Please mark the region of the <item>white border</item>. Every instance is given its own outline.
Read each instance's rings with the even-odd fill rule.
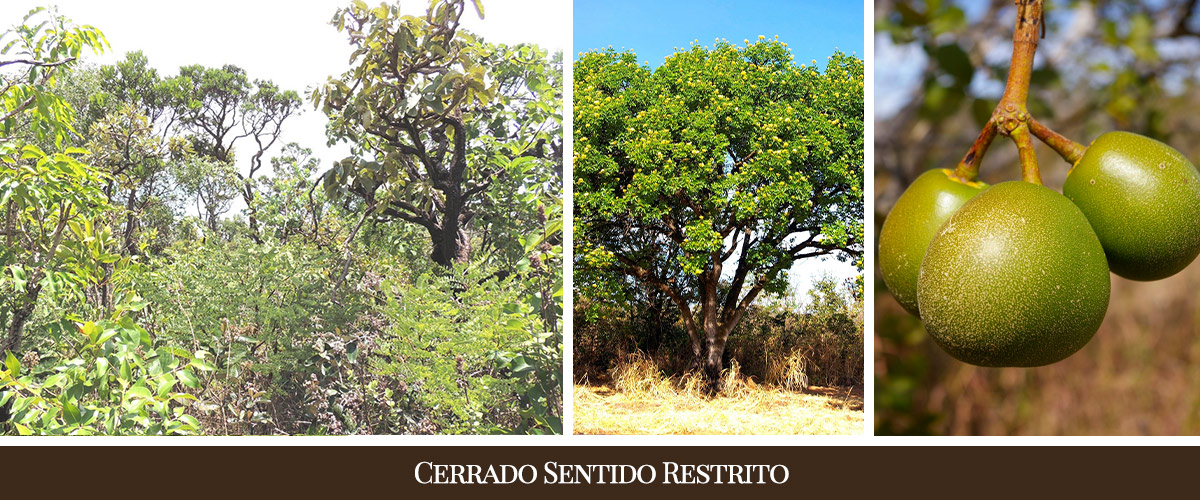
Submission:
[[[874,201],[875,197],[874,178],[874,5],[864,0],[864,62],[865,66],[864,103],[865,144],[864,163],[864,234],[863,305],[864,382],[864,436],[873,436],[874,422],[874,305],[875,285],[874,274],[875,246]]]

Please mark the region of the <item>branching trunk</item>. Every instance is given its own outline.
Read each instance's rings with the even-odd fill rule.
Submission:
[[[682,318],[690,340],[690,352],[689,371],[702,373],[706,381],[706,390],[711,394],[719,392],[722,372],[724,368],[724,354],[728,338],[745,311],[761,291],[765,282],[761,278],[755,281],[743,297],[742,291],[743,280],[735,280],[734,286],[724,292],[723,302],[718,286],[721,277],[722,267],[719,263],[705,271],[700,280],[699,310],[694,311],[683,298],[683,294],[660,281],[653,279],[644,283],[668,294],[680,309]],[[628,274],[645,279],[649,274],[640,268],[632,267],[625,270]]]
[[[259,225],[256,216],[256,210],[252,208],[247,209],[249,230],[252,240],[257,244],[262,244],[263,242],[260,236]],[[253,203],[253,197],[247,202],[249,203]]]

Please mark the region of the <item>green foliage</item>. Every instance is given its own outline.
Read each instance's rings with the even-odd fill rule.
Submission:
[[[38,304],[44,289],[54,296],[81,295],[86,286],[97,284],[106,278],[104,267],[121,259],[111,251],[116,245],[108,228],[100,224],[102,215],[109,207],[100,187],[105,176],[77,160],[84,151],[71,149],[66,153],[47,154],[31,144],[19,147],[5,142],[0,147],[0,204],[4,213],[4,246],[0,248],[0,266],[5,270],[0,276],[0,287],[6,291],[0,298],[0,325],[5,332],[0,351],[20,349],[24,325]]]
[[[36,8],[27,13],[20,24],[0,34],[0,63],[17,65],[19,72],[0,74],[0,118],[0,133],[4,136],[23,135],[39,139],[52,138],[59,145],[72,130],[73,109],[60,98],[49,91],[62,68],[70,66],[87,49],[100,53],[108,44],[102,33],[92,26],[75,24],[52,9]]]
[[[315,189],[313,177],[319,165],[319,160],[311,156],[312,151],[295,143],[289,143],[282,148],[281,156],[270,159],[274,176],[260,182],[260,195],[255,198],[255,210],[259,219],[264,225],[268,234],[285,242],[297,235],[312,235],[319,226],[326,202],[324,193]]]
[[[189,406],[197,399],[187,391],[200,388],[199,373],[212,370],[211,355],[204,351],[190,352],[159,343],[126,314],[145,307],[146,303],[134,295],[127,293],[113,319],[96,322],[77,323],[65,320],[51,328],[49,333],[59,336],[59,348],[46,354],[31,350],[23,356],[24,364],[10,350],[0,377],[0,405],[11,404],[11,426],[19,435],[57,435],[126,434],[151,435],[194,434],[200,431],[199,421],[189,413]]]
[[[86,97],[86,106],[80,109],[80,120],[89,125],[123,106],[130,106],[146,117],[151,124],[157,124],[172,113],[172,107],[178,98],[174,90],[174,82],[159,75],[156,69],[150,66],[148,58],[140,51],[134,51],[126,54],[124,59],[114,64],[100,67],[95,70],[96,91]],[[78,78],[72,74],[72,79]]]
[[[778,288],[793,259],[823,248],[860,248],[862,240],[863,106],[863,61],[837,52],[823,74],[814,66],[796,67],[783,43],[768,40],[740,48],[721,41],[711,50],[696,46],[672,56],[657,70],[637,66],[634,53],[594,52],[583,55],[576,67],[576,205],[579,211],[577,252],[584,260],[583,275],[609,267],[608,253],[614,252],[649,269],[672,268],[671,259],[692,276],[713,263],[711,256],[725,245],[722,239],[737,230],[756,231],[765,243],[752,247],[747,259]],[[624,227],[670,237],[668,241],[622,237]],[[785,236],[806,232],[809,245],[783,244]]]
[[[197,211],[202,217],[211,231],[218,231],[220,217],[230,210],[232,202],[240,192],[238,178],[240,174],[232,163],[218,160],[196,154],[185,154],[180,160],[172,164],[173,176],[178,179],[181,190],[195,200]]]
[[[410,285],[389,280],[383,285],[389,297],[385,313],[392,323],[390,339],[379,346],[375,366],[382,375],[399,380],[399,397],[408,404],[428,411],[429,425],[454,433],[547,432],[561,433],[561,333],[542,333],[544,326],[537,307],[513,280],[481,280],[487,276],[485,269],[455,269],[453,278],[430,273],[415,277]]]
[[[760,293],[781,294],[787,290],[787,271],[796,261],[827,255],[862,266],[864,145],[863,60],[835,51],[823,71],[813,64],[795,64],[785,43],[761,38],[742,47],[719,40],[712,49],[696,45],[668,56],[660,67],[639,66],[634,52],[596,51],[581,53],[574,70],[575,180],[575,279],[582,296],[602,301],[609,297],[634,297],[634,285],[667,295],[681,312],[694,354],[700,354],[711,383],[717,380],[726,339]]]
[[[353,294],[336,298],[329,292],[330,254],[299,242],[285,244],[272,241],[259,245],[241,238],[226,242],[212,240],[196,246],[178,245],[170,250],[171,260],[160,262],[135,276],[133,282],[153,305],[145,312],[144,325],[157,336],[212,353],[217,370],[206,382],[200,396],[210,419],[218,412],[225,417],[209,426],[221,433],[308,432],[308,426],[296,424],[304,402],[297,399],[310,375],[341,377],[343,370],[337,359],[330,358],[328,346],[336,340],[343,345],[354,345],[358,337],[344,338],[349,335],[372,336],[379,332],[352,327],[369,319],[369,296]]]

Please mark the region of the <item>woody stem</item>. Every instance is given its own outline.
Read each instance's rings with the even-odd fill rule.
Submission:
[[[1083,145],[1075,142],[1050,129],[1035,119],[1031,118],[1029,122],[1030,131],[1039,139],[1050,147],[1060,155],[1064,160],[1073,165],[1081,158],[1087,148]]]
[[[1022,170],[1022,180],[1030,183],[1042,185],[1038,162],[1034,148],[1034,144],[1032,136],[1026,124],[1021,124],[1017,128],[1010,132],[1010,137],[1014,142],[1018,149],[1019,158]]]

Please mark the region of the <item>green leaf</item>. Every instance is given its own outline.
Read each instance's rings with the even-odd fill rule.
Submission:
[[[143,385],[136,385],[127,391],[127,396],[131,398],[135,398],[148,399],[153,397],[153,396],[149,389]]]
[[[177,381],[175,377],[167,373],[158,383],[157,394],[157,398],[166,398],[167,396],[174,387]]]
[[[67,377],[62,373],[56,373],[48,377],[47,377],[43,383],[43,387],[58,387],[66,381]]]
[[[82,424],[83,418],[78,407],[70,401],[64,401],[62,406],[63,408],[63,415],[65,424],[69,426]]]
[[[137,345],[141,342],[142,334],[137,328],[122,328],[121,333],[122,339],[127,343],[133,345]]]
[[[191,430],[200,430],[200,424],[198,420],[194,417],[190,415],[185,414],[179,416],[179,419],[191,427]]]
[[[5,365],[11,377],[15,379],[20,376],[21,365],[18,359],[14,355],[12,351],[6,351],[6,356]]]
[[[535,370],[533,366],[528,364],[526,358],[523,356],[517,356],[511,363],[511,369],[514,375],[518,375]]]
[[[194,389],[200,389],[200,382],[196,375],[189,370],[185,370],[177,372],[179,379],[185,386],[190,387]]]

